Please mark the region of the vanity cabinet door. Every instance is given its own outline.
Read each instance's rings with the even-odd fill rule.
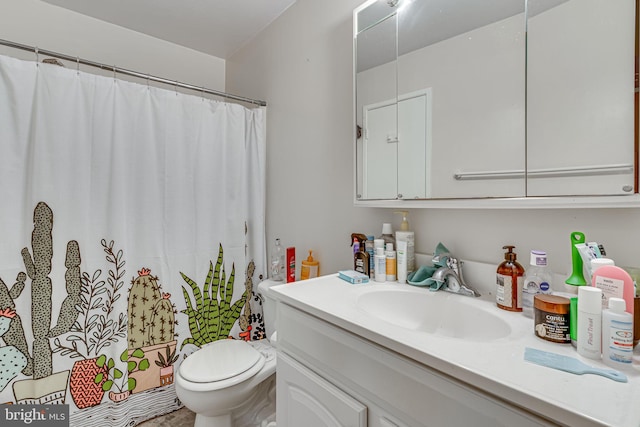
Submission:
[[[367,408],[359,402],[322,378],[284,354],[279,352],[277,362],[277,419],[278,427],[367,427]]]

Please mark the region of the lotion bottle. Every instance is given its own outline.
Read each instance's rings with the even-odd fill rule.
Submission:
[[[380,247],[376,248],[375,263],[375,282],[386,282],[386,258],[384,253],[384,249]]]
[[[405,284],[406,282],[408,273],[407,268],[407,241],[397,240],[397,249],[396,253],[397,263],[397,279],[398,283]]]
[[[516,261],[517,255],[513,250],[516,246],[507,245],[502,248],[507,250],[504,256],[504,261],[498,266],[496,280],[497,285],[496,294],[496,302],[498,307],[504,310],[522,312],[522,292],[524,280],[524,268]]]
[[[386,280],[390,282],[396,281],[396,254],[393,243],[387,243],[385,252],[386,266]]]
[[[300,280],[304,280],[317,277],[319,276],[319,262],[314,259],[312,255],[312,250],[309,250],[309,254],[306,260],[301,261],[301,271]]]
[[[602,315],[602,358],[604,363],[616,369],[632,367],[633,343],[633,316],[629,313],[625,311],[626,303],[623,299],[612,297],[608,303],[608,309],[603,310]]]
[[[596,287],[584,286],[578,287],[578,315],[577,338],[577,351],[581,356],[598,360],[601,358],[602,317],[602,290]]]
[[[408,215],[408,211],[397,211],[396,213],[402,214],[403,218],[399,230],[395,232],[396,247],[399,252],[400,248],[400,242],[406,242],[406,265],[407,275],[415,270],[415,233],[409,230],[409,224],[407,219]],[[398,262],[400,262],[399,258],[398,254]],[[398,273],[398,277],[400,277],[399,272]]]
[[[604,265],[593,271],[592,282],[593,286],[602,290],[603,294],[602,305],[603,310],[608,307],[608,300],[611,298],[621,298],[625,300],[626,306],[625,311],[633,315],[634,313],[634,305],[635,289],[633,280],[629,274],[622,268],[612,265]]]

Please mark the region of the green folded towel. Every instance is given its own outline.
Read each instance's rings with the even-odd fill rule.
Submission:
[[[420,266],[419,269],[409,274],[407,279],[407,283],[416,286],[430,287],[430,290],[437,290],[441,288],[444,283],[439,283],[435,281],[432,277],[435,272],[439,267],[427,266]]]

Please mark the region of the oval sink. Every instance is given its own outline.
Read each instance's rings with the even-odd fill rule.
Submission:
[[[416,290],[386,289],[384,290],[371,290],[358,296],[356,302],[357,307],[371,316],[402,328],[445,337],[474,341],[489,341],[499,339],[507,336],[512,332],[508,323],[497,315],[483,307],[484,303],[469,297],[442,292],[431,292],[427,290]]]

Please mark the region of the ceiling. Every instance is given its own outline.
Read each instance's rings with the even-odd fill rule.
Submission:
[[[228,58],[265,28],[297,0],[108,0],[42,0],[47,3],[65,8],[82,14],[186,47],[224,59]]]

